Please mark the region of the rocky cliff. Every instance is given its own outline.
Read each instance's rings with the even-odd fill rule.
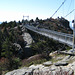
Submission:
[[[53,65],[48,67],[46,67],[42,65],[38,65],[34,66],[36,65],[32,65],[29,67],[25,67],[21,69],[15,70],[7,73],[4,75],[74,75],[74,71],[71,67],[67,66],[62,67],[62,66],[59,67],[58,65],[58,67]],[[75,63],[74,61],[73,65],[74,63]],[[74,65],[74,66],[75,66],[75,65]]]
[[[75,75],[75,63],[74,59],[75,61],[75,56],[70,56],[70,55],[63,57],[64,56],[55,58],[54,54],[56,54],[56,52],[51,53],[49,54],[54,56],[52,57],[56,59],[56,60],[60,60],[56,62],[48,61],[41,64],[34,65],[34,64],[28,67],[24,67],[20,69],[14,70],[5,74],[6,75]],[[73,50],[68,51],[70,52]],[[71,62],[72,62],[72,63],[71,64]]]

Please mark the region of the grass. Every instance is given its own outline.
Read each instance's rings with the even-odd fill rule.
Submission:
[[[61,60],[57,60],[58,57],[63,57],[63,58],[67,55],[59,54],[54,54],[56,55],[51,58],[48,59],[50,60],[48,60],[45,58],[40,59],[31,61],[32,62],[25,62],[26,64],[22,66],[27,67],[28,67],[34,64],[34,65],[38,64],[41,64],[48,61],[53,61],[51,62],[54,63]]]
[[[48,61],[52,61],[52,63],[59,61],[58,59],[57,61],[57,57],[63,57],[64,59],[65,55],[60,54],[56,54],[54,57],[56,58],[51,58],[48,60],[44,58],[44,59],[35,60],[28,63],[23,66],[28,67],[31,65],[36,64],[34,65],[38,64],[41,64]]]
[[[63,59],[57,60],[58,57],[63,57],[63,58],[67,55],[61,54],[55,54],[55,56],[51,57],[53,58],[49,60],[53,62],[51,63],[54,63],[61,60]]]
[[[28,67],[33,64],[36,64],[34,65],[39,64],[43,64],[41,63],[48,61],[45,59],[38,59],[40,60],[36,60],[26,64],[25,66]]]

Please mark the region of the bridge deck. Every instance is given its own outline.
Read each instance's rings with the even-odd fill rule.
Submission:
[[[38,33],[47,37],[52,38],[55,40],[60,41],[58,42],[64,43],[70,46],[74,45],[73,44],[73,34],[68,34],[55,31],[49,30],[42,28],[37,28],[33,26],[27,25],[25,25],[25,29],[26,28],[34,32]]]

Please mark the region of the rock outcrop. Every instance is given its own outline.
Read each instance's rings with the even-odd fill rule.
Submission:
[[[59,58],[57,57],[58,58],[58,61],[54,63],[52,61],[48,61],[43,63],[43,64],[39,64],[39,65],[32,65],[28,67],[25,67],[20,69],[14,70],[5,74],[5,75],[75,75],[75,61],[74,60],[75,60],[75,56],[70,56],[70,55],[66,56],[64,58],[62,57],[62,58]],[[53,52],[53,54],[51,54],[54,57],[54,55],[56,55],[57,52]],[[74,62],[70,63],[68,61],[71,61],[72,60]],[[63,58],[63,59],[62,59]],[[57,60],[57,59],[56,59]],[[62,59],[62,60],[61,59]]]
[[[55,63],[55,66],[65,66],[69,64],[65,61],[59,61]]]
[[[33,40],[30,34],[26,32],[22,35],[25,42],[26,41],[27,42],[27,46],[31,44]]]
[[[34,66],[36,65],[32,65],[28,68],[29,67],[24,67],[24,68],[12,71],[5,74],[6,75],[74,75],[74,72],[71,68],[67,67],[68,68],[64,67],[60,66],[61,67],[57,67],[53,65],[49,67],[46,67],[42,65],[38,65]]]
[[[51,66],[52,64],[52,62],[50,61],[46,62],[44,62],[43,65],[47,66]]]

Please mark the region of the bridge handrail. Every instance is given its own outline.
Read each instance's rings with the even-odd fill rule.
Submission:
[[[50,32],[56,34],[65,36],[66,34],[69,38],[69,36],[72,37],[73,37],[73,35],[64,33],[51,30],[44,29],[40,29],[43,31],[43,30],[47,32]]]
[[[36,31],[40,32],[41,30],[41,32],[50,33],[50,32],[57,35],[64,36],[68,37],[73,38],[73,34],[69,34],[60,32],[55,31],[42,28],[38,28],[33,26],[27,25],[24,26],[27,27],[30,29],[32,28],[32,32],[34,28],[34,31]]]

